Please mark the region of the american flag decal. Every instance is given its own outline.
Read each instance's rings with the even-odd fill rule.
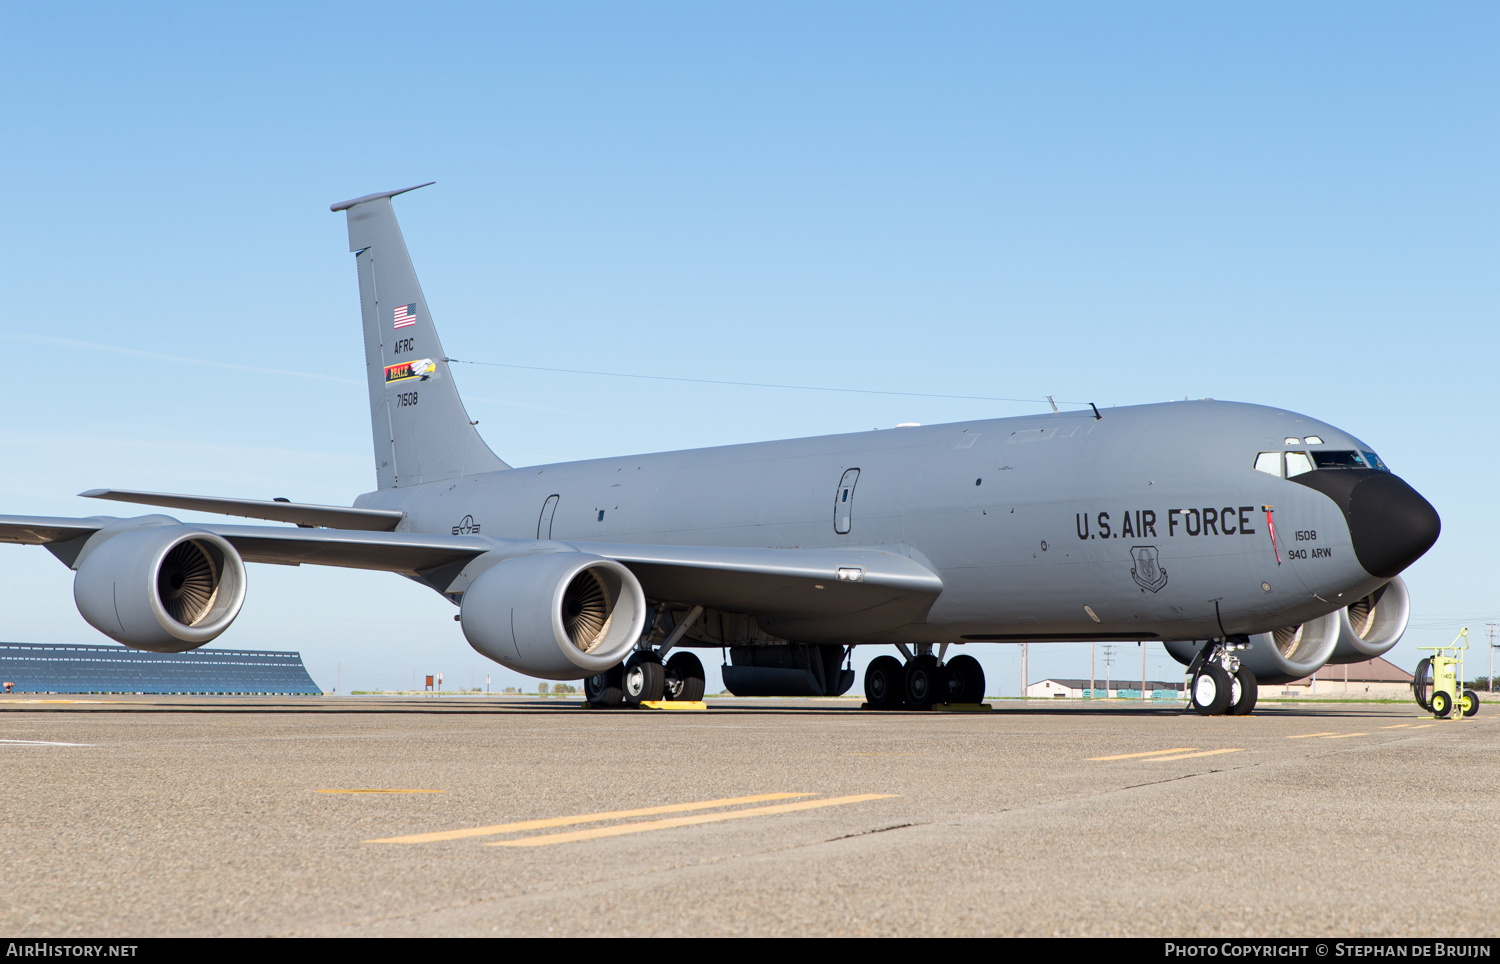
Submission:
[[[416,324],[415,308],[415,304],[409,304],[396,307],[394,314],[394,328],[398,329]]]

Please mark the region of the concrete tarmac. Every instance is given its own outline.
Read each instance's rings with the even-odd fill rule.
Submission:
[[[1204,718],[1161,706],[998,702],[993,713],[870,713],[849,700],[712,700],[708,712],[590,711],[557,699],[0,698],[3,823],[0,827],[0,928],[29,936],[275,935],[592,935],[1486,936],[1495,930],[1484,895],[1500,892],[1499,710],[1489,703],[1471,720],[1435,721],[1412,704],[1263,705],[1249,718]]]

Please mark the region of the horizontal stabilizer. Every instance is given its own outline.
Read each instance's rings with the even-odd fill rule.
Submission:
[[[330,210],[335,213],[346,210],[360,204],[383,199],[388,199],[417,189],[435,184],[435,181],[396,190],[376,193],[345,201],[335,203],[330,206]]]
[[[94,489],[79,494],[84,497],[289,523],[301,526],[373,531],[393,531],[404,516],[403,511],[366,509],[285,502],[105,489]]]

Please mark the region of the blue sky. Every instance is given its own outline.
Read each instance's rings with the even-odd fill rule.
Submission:
[[[1490,550],[1500,537],[1492,491],[1497,258],[1497,10],[1485,4],[561,4],[335,5],[32,6],[7,12],[8,68],[0,99],[7,144],[1,244],[13,404],[1,427],[0,511],[85,516],[101,508],[73,493],[108,486],[345,503],[373,485],[354,272],[335,200],[436,179],[438,184],[395,203],[448,354],[519,365],[1122,405],[1204,396],[1288,406],[1362,436],[1441,511],[1443,539],[1408,572],[1417,618],[1393,656],[1409,669],[1423,646],[1500,615]],[[1039,405],[807,393],[463,367],[455,377],[489,444],[512,465],[1039,411]],[[392,686],[440,669],[452,682],[517,680],[468,650],[445,601],[392,575],[254,566],[244,614],[214,646],[299,649],[323,686]],[[70,573],[39,549],[0,551],[6,599],[0,639],[97,643],[72,606]],[[1032,647],[1032,675],[1086,673],[1088,647]],[[1017,688],[1015,648],[991,648],[991,691]],[[1159,646],[1146,647],[1152,676],[1176,670]]]

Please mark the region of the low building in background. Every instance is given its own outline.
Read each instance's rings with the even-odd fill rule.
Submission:
[[[119,645],[63,645],[0,643],[0,681],[14,693],[98,694],[269,695],[323,695],[305,668],[299,653],[203,649],[177,654],[159,654],[135,650]]]
[[[1093,680],[1094,688],[1090,689],[1090,679],[1049,678],[1030,684],[1025,692],[1028,698],[1092,698],[1141,699],[1141,681],[1106,681],[1102,679]],[[1148,698],[1156,700],[1174,700],[1183,698],[1183,681],[1155,681],[1147,680]]]
[[[1366,661],[1339,665],[1326,665],[1311,676],[1285,684],[1259,686],[1259,696],[1269,698],[1307,698],[1311,697],[1386,698],[1406,699],[1411,697],[1411,675],[1383,658],[1377,657]]]

